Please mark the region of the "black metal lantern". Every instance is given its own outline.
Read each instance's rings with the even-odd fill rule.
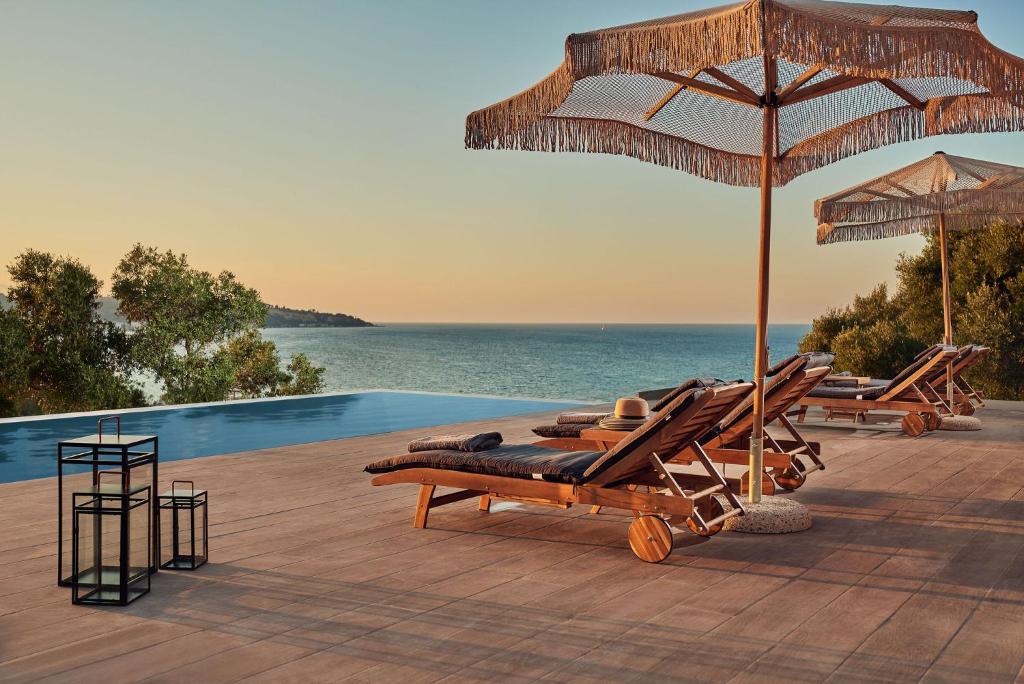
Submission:
[[[91,483],[94,488],[98,486],[100,475],[114,469],[121,475],[121,488],[126,491],[137,485],[148,483],[152,485],[151,492],[157,491],[158,473],[158,440],[156,436],[129,435],[121,434],[119,416],[98,419],[96,434],[58,442],[57,449],[58,481],[58,543],[57,556],[58,584],[62,586],[72,586],[72,555],[67,553],[67,534],[72,521],[66,517],[73,514],[73,497],[65,494],[65,480],[79,469],[89,469],[91,476]],[[150,515],[153,521],[151,555],[148,566],[151,572],[156,572],[159,562],[159,529],[156,523],[156,506],[151,506]],[[116,434],[103,434],[103,422],[113,419],[116,423]]]
[[[162,564],[160,568],[176,570],[194,570],[206,563],[208,558],[208,535],[207,490],[195,490],[193,481],[173,481],[171,490],[158,496],[158,508],[160,524],[164,532],[161,537],[170,545],[166,556],[168,560]]]
[[[71,582],[73,603],[95,605],[127,605],[150,591],[150,567],[152,531],[151,520],[151,487],[145,484],[126,488],[119,482],[115,484],[98,484],[86,490],[74,492],[72,496],[72,567]],[[100,475],[116,475],[120,478],[122,474],[116,471],[103,471]]]

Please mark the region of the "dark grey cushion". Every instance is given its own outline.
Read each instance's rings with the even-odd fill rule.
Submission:
[[[687,380],[658,399],[650,409],[654,412],[658,412],[678,396],[691,389],[712,387],[727,384],[726,381],[717,378],[707,377],[705,378],[692,378]],[[739,380],[734,382],[740,382]]]
[[[850,387],[848,386],[818,385],[806,395],[810,397],[840,399],[873,399],[878,397],[885,392],[887,386]]]
[[[453,451],[427,451],[404,454],[372,463],[364,468],[368,472],[376,474],[411,468],[428,468],[485,474],[526,479],[533,479],[534,475],[542,476],[544,480],[573,484],[578,484],[587,468],[602,456],[604,452],[566,452],[529,445],[511,445],[484,452],[472,453]]]

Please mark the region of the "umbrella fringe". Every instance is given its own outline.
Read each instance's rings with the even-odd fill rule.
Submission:
[[[934,77],[955,78],[981,85],[994,92],[1020,91],[1024,85],[1024,60],[995,48],[978,29],[975,12],[926,9],[916,10],[923,19],[943,18],[943,22],[934,21],[934,28],[915,27],[910,29],[898,23],[873,26],[830,17],[820,7],[805,11],[798,4],[790,5],[768,0],[766,18],[769,29],[769,50],[781,57],[799,64],[820,64],[831,70],[862,77],[897,79]],[[914,12],[914,8],[900,7],[901,13]],[[945,22],[956,24],[955,29]]]
[[[941,212],[951,216],[961,212],[965,214],[985,214],[993,221],[1003,215],[1019,215],[1024,209],[1024,189],[1004,189],[994,188],[978,190],[968,189],[934,193],[891,200],[878,200],[823,203],[815,214],[819,222],[831,224],[844,223],[870,223],[920,218],[934,217]]]
[[[937,219],[933,216],[923,216],[876,223],[860,223],[836,225],[830,223],[820,224],[817,229],[817,244],[821,245],[890,238],[918,233],[923,234],[931,234],[937,230]],[[955,214],[947,217],[946,228],[950,231],[957,231],[989,227],[996,219],[1024,224],[1024,212],[1014,214],[1010,213],[997,216],[983,213],[973,214]]]
[[[572,72],[577,79],[597,75],[621,73],[656,73],[662,71],[687,72],[700,68],[713,67],[762,54],[762,3],[758,0],[750,1],[681,16],[678,23],[645,23],[571,35],[567,41],[567,58],[573,66]]]
[[[628,156],[645,162],[668,167],[726,184],[741,186],[757,185],[760,180],[760,157],[732,153],[714,149],[689,140],[657,133],[629,124],[615,121],[552,117],[546,117],[519,128],[501,129],[495,138],[475,132],[467,137],[467,146],[477,149],[492,149],[496,148],[533,151],[595,153]]]

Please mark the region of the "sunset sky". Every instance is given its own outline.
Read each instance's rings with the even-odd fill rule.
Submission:
[[[466,113],[518,92],[546,75],[561,61],[566,34],[714,5],[714,0],[515,0],[419,0],[92,2],[5,2],[0,34],[4,105],[0,121],[0,260],[4,265],[25,248],[77,255],[108,283],[114,264],[136,241],[188,254],[195,265],[211,270],[230,269],[274,304],[348,313],[375,321],[667,322],[748,322],[753,319],[758,191],[721,185],[623,157],[464,150],[463,126]],[[933,138],[866,153],[801,177],[775,193],[771,321],[802,322],[888,279],[898,252],[919,250],[921,237],[817,247],[811,207],[813,199],[923,157],[934,150],[1024,165],[1024,134]],[[1024,55],[1021,2],[992,0],[904,2],[900,4],[975,9],[985,34],[1002,49]]]

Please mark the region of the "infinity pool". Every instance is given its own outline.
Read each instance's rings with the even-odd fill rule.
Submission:
[[[146,409],[120,412],[122,433],[140,435],[158,435],[160,442],[160,461],[168,461],[434,426],[564,408],[576,404],[567,402],[384,391],[373,391],[298,398],[221,403],[210,405]],[[0,421],[0,482],[11,482],[56,475],[56,441],[96,433],[97,414],[84,415]]]

